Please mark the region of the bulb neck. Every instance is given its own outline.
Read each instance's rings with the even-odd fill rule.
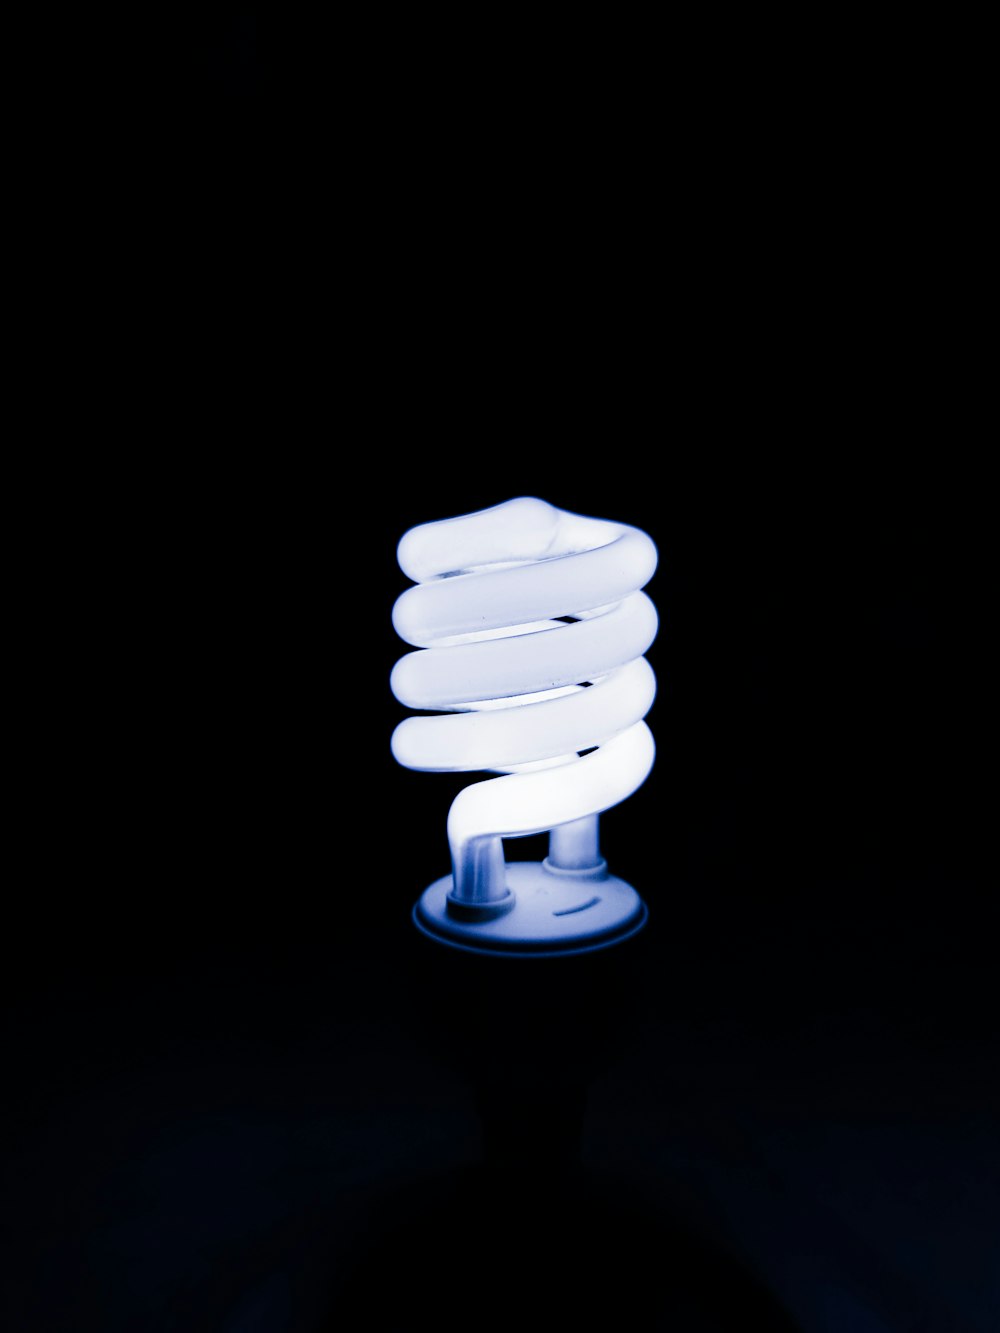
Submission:
[[[501,836],[490,836],[470,840],[452,850],[453,888],[448,896],[450,904],[459,908],[474,909],[490,908],[511,896],[506,881],[506,869]]]
[[[579,872],[592,873],[606,869],[606,864],[600,853],[599,844],[599,815],[593,814],[554,827],[550,832],[547,862],[549,868],[558,872]]]
[[[448,896],[449,910],[469,918],[484,919],[504,912],[513,905],[513,896],[509,887],[502,837],[490,836],[469,840],[452,849],[453,887]],[[599,817],[595,813],[555,827],[550,831],[548,856],[545,861],[546,868],[555,875],[590,879],[606,876],[607,866],[599,849]]]

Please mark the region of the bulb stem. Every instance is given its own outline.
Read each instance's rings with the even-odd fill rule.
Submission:
[[[599,849],[599,815],[593,814],[554,827],[550,832],[548,862],[557,869],[568,870],[583,870],[594,869],[604,864]]]
[[[453,889],[449,896],[452,903],[462,906],[479,907],[497,902],[509,896],[502,839],[499,835],[469,839],[453,852]]]

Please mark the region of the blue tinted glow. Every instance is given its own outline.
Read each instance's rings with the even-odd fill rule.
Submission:
[[[651,538],[632,526],[568,513],[535,498],[522,497],[483,511],[414,527],[403,536],[398,549],[399,565],[416,584],[397,599],[392,619],[399,636],[420,650],[401,657],[391,676],[392,691],[405,705],[445,715],[406,719],[394,731],[391,748],[399,763],[423,771],[493,771],[507,775],[468,787],[456,797],[447,820],[456,895],[471,902],[497,899],[505,895],[499,838],[563,829],[549,856],[555,866],[578,867],[597,862],[596,816],[629,796],[646,778],[654,759],[654,740],[643,719],[654,701],[655,677],[643,655],[657,633],[656,611],[642,589],[656,569],[657,553]]]

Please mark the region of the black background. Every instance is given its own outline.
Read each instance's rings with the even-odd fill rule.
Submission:
[[[128,161],[128,225],[94,230],[53,283],[72,316],[94,282],[112,328],[69,364],[60,395],[111,440],[49,466],[39,491],[35,570],[45,584],[26,637],[32,742],[11,811],[21,842],[5,929],[7,1321],[12,1328],[265,1330],[463,1324],[487,1307],[528,1322],[591,1313],[628,1327],[977,1330],[995,1321],[997,1218],[995,915],[987,887],[987,484],[971,390],[980,360],[960,303],[971,274],[957,239],[976,209],[928,207],[927,153],[941,183],[958,169],[934,153],[933,117],[854,123],[795,84],[730,83],[700,45],[682,97],[654,62],[633,80],[606,55],[515,116],[508,82],[469,125],[457,93],[410,67],[406,34],[339,45],[333,80],[265,83],[246,12],[173,39],[154,137],[87,180],[98,204]],[[420,940],[408,919],[413,900],[447,868],[446,811],[462,780],[400,770],[388,750],[401,710],[390,694],[398,537],[410,526],[521,495],[640,526],[657,542],[656,765],[641,791],[601,821],[610,868],[641,890],[652,915],[643,936],[586,964],[465,962]]]

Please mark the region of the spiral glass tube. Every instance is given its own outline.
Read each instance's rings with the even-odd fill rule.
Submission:
[[[491,771],[503,776],[470,785],[456,796],[447,820],[453,872],[428,888],[415,909],[415,920],[427,933],[467,947],[522,953],[564,952],[601,946],[641,927],[647,911],[635,891],[610,874],[599,850],[598,816],[627,797],[646,779],[653,762],[655,744],[644,718],[654,700],[655,678],[644,655],[657,631],[657,613],[643,589],[655,571],[657,552],[649,536],[633,526],[569,513],[534,497],[521,497],[479,512],[414,527],[401,538],[398,564],[415,585],[398,597],[392,617],[398,635],[417,649],[396,662],[390,685],[400,703],[441,716],[407,718],[393,732],[392,750],[399,763],[423,771]],[[548,831],[550,853],[543,863],[505,862],[502,839]]]

